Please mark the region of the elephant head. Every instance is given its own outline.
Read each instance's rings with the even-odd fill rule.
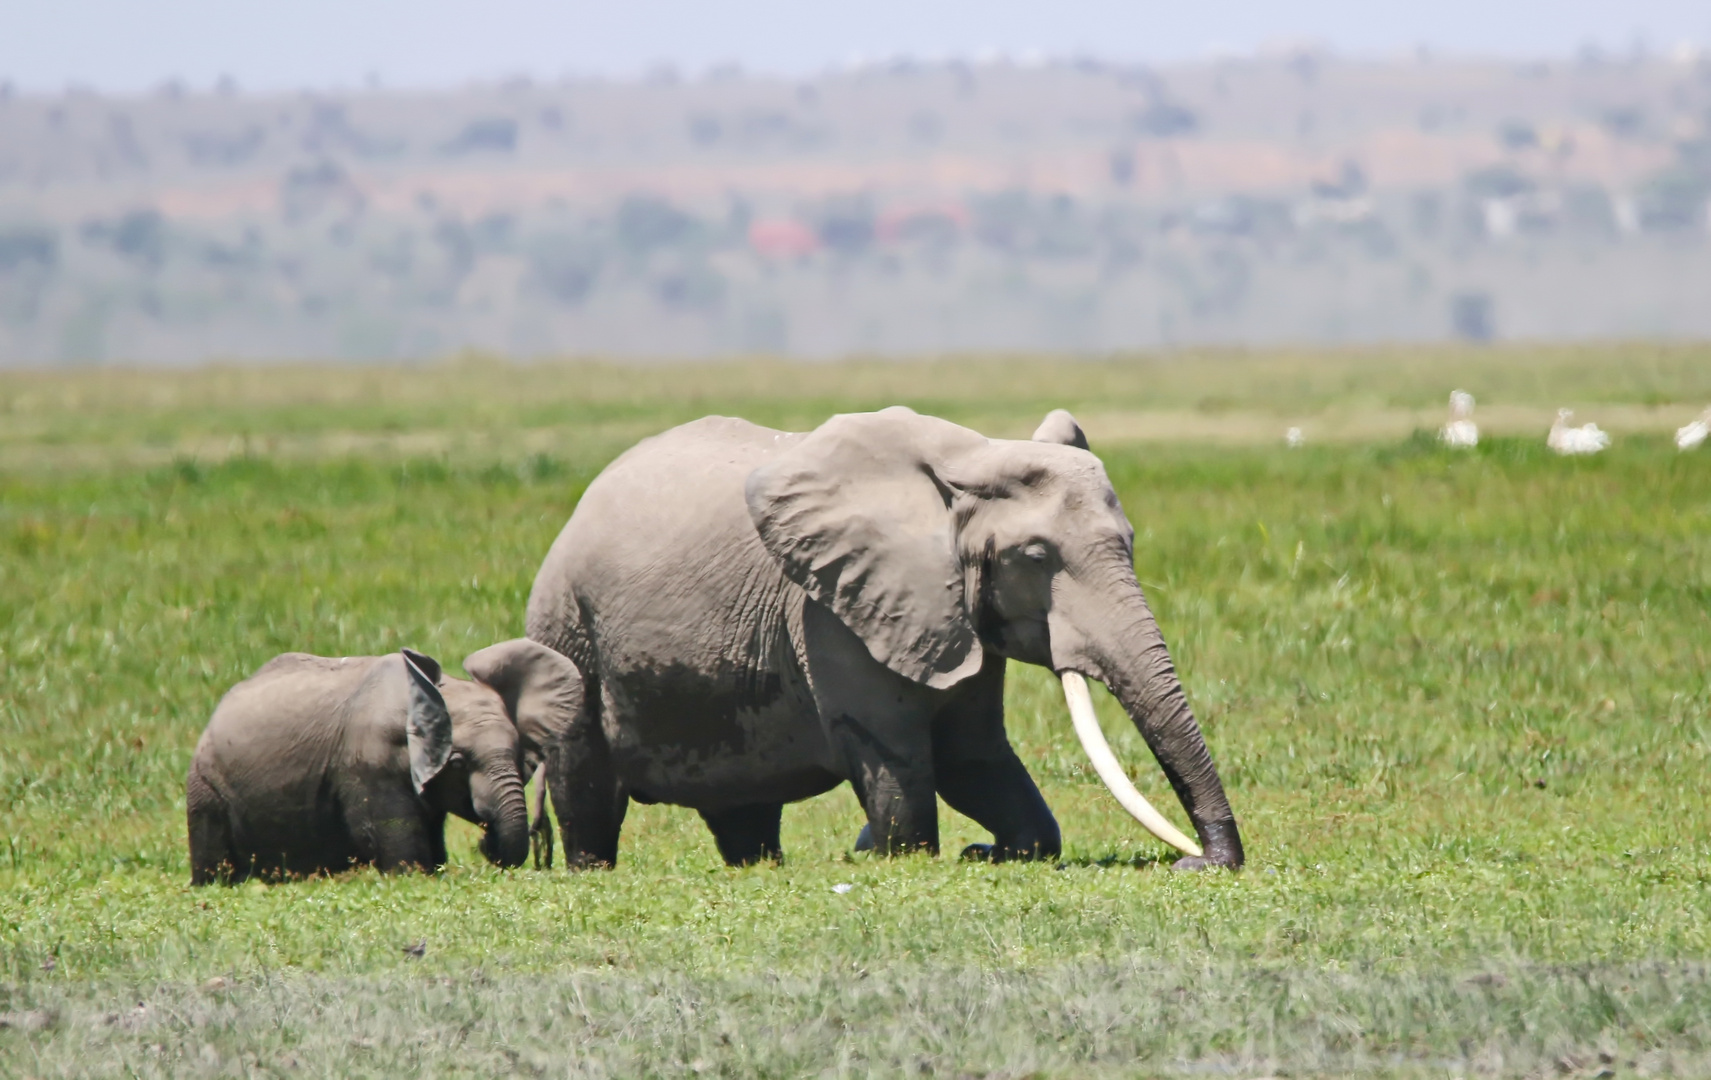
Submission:
[[[878,413],[835,417],[750,474],[745,491],[750,512],[763,543],[789,578],[856,632],[877,662],[930,687],[949,688],[980,670],[986,652],[1049,668],[1061,677],[1075,726],[1099,774],[1124,806],[1155,834],[1188,853],[1177,867],[1241,866],[1242,844],[1222,784],[1133,568],[1133,530],[1102,467],[1073,418],[1060,410],[1047,417],[1032,441],[991,440],[951,423],[895,407]],[[1083,676],[1103,682],[1120,702],[1153,751],[1199,835],[1199,846],[1178,832],[1139,795],[1114,759],[1092,715]]]
[[[546,757],[580,714],[583,706],[583,685],[580,672],[568,658],[532,640],[523,638],[492,645],[464,658],[463,667],[475,680],[496,692],[517,733],[524,776],[532,774],[536,785],[528,834],[534,839],[536,868],[551,868],[553,843],[551,827],[546,812]]]
[[[528,819],[522,779],[518,728],[504,708],[500,695],[483,684],[442,677],[439,663],[423,654],[404,650],[411,685],[407,733],[412,779],[419,795],[436,808],[482,826],[481,852],[492,862],[505,868],[522,864],[529,848]]]

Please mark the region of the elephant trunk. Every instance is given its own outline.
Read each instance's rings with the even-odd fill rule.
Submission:
[[[1061,676],[1066,701],[1076,733],[1097,774],[1119,803],[1153,835],[1190,856],[1203,856],[1203,848],[1185,836],[1146,800],[1129,779],[1100,729],[1085,679],[1079,672],[1065,671]]]
[[[528,809],[522,780],[514,765],[487,771],[490,804],[480,815],[484,831],[480,846],[483,855],[491,862],[501,867],[508,868],[521,865],[528,856],[530,848],[530,833]]]
[[[1076,723],[1098,771],[1116,773],[1106,781],[1116,795],[1152,832],[1190,854],[1176,865],[1183,868],[1217,865],[1235,868],[1245,859],[1235,819],[1205,740],[1186,698],[1159,628],[1131,572],[1094,591],[1106,616],[1099,631],[1082,634],[1076,663],[1058,664],[1060,672],[1083,670],[1102,681],[1122,705],[1164,771],[1200,838],[1200,853],[1164,821],[1164,831],[1145,816],[1144,803],[1105,748],[1107,767],[1101,771],[1097,747],[1105,744],[1093,719],[1090,701],[1079,708],[1084,717]],[[1075,697],[1072,679],[1065,679],[1066,694]],[[1066,613],[1083,628],[1089,624]],[[1109,617],[1115,599],[1116,617]]]

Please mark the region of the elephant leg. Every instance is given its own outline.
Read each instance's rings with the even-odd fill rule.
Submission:
[[[444,835],[444,814],[425,814],[415,806],[394,805],[382,813],[369,829],[362,830],[373,838],[372,863],[383,872],[405,872],[416,870],[436,872],[448,862]],[[336,852],[329,850],[318,860],[324,867],[335,871],[343,868],[336,864]]]
[[[969,817],[993,834],[993,845],[971,845],[962,855],[993,860],[1055,858],[1062,852],[1059,827],[1038,788],[1009,743],[1003,723],[1004,658],[989,654],[979,674],[958,687],[958,695],[933,718],[933,757],[937,792],[950,807]]]
[[[550,790],[555,814],[558,818],[566,866],[570,869],[612,868],[617,864],[619,840],[629,801],[628,793],[613,777],[608,775],[573,787],[574,780],[567,780],[565,786],[553,785]]]
[[[551,819],[546,808],[547,798],[547,762],[543,760],[534,774],[534,789],[531,794],[530,828],[531,844],[535,870],[552,869],[554,854],[554,839]]]
[[[741,806],[721,811],[698,811],[713,834],[720,854],[728,866],[746,866],[763,860],[780,861],[782,857],[780,834],[783,803],[768,803]]]
[[[937,808],[930,770],[920,769],[893,747],[875,742],[870,731],[847,723],[836,731],[835,738],[852,768],[851,782],[867,814],[869,835],[874,849],[889,856],[922,850],[937,855],[939,848]]]
[[[239,877],[232,839],[229,809],[213,788],[201,775],[199,769],[193,767],[189,774],[187,785],[187,817],[192,886],[232,881]]]
[[[937,798],[934,790],[931,725],[941,697],[876,662],[858,637],[829,610],[811,600],[803,608],[803,631],[808,677],[826,734],[865,810],[875,850],[890,855],[916,851],[938,852]]]
[[[547,758],[548,790],[559,822],[566,865],[572,869],[616,866],[620,832],[629,802],[628,792],[618,780],[606,739],[588,701],[597,699],[597,691],[585,692],[585,704],[558,743],[549,748]]]

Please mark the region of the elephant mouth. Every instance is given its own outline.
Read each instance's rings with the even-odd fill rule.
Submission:
[[[1204,855],[1201,846],[1172,825],[1133,785],[1111,749],[1098,723],[1086,680],[1078,671],[1066,670],[1059,673],[1066,701],[1076,733],[1096,773],[1121,806],[1156,838],[1191,856]]]

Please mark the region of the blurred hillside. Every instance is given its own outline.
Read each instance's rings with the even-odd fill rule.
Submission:
[[[696,356],[753,352],[804,355],[999,350],[1097,351],[1178,344],[1711,337],[1711,57],[1597,56],[1522,65],[1415,57],[1379,64],[1296,50],[1161,70],[1081,60],[1032,65],[892,62],[793,83],[724,72],[632,82],[511,83],[437,94],[384,91],[269,96],[168,86],[147,97],[0,95],[0,366],[291,357],[392,358],[476,348],[518,355]]]

